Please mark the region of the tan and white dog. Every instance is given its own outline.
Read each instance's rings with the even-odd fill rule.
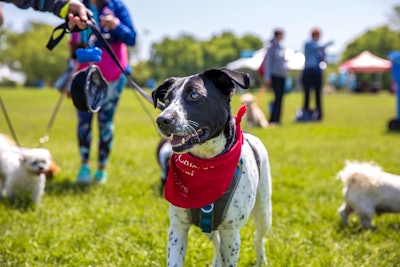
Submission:
[[[351,213],[357,214],[363,227],[366,228],[373,228],[371,223],[374,213],[379,215],[383,213],[396,213],[400,212],[400,176],[383,171],[381,167],[373,163],[367,162],[346,161],[345,166],[336,176],[342,180],[345,186],[343,190],[344,202],[339,209],[340,216],[343,223],[347,224],[348,218]]]
[[[25,147],[23,148],[18,147],[16,143],[12,138],[7,135],[0,133],[0,155],[3,151],[7,150],[20,151],[30,149]],[[46,173],[46,179],[49,180],[53,179],[55,175],[59,172],[61,168],[60,167],[55,161],[52,155],[51,157],[52,161],[50,167],[46,170],[45,175]]]
[[[39,203],[45,191],[46,179],[46,175],[49,177],[58,171],[59,167],[54,161],[49,150],[42,148],[24,148],[18,147],[12,139],[6,135],[0,133],[0,195],[9,198],[15,197],[20,192],[28,192],[32,194],[32,201],[35,203]]]
[[[235,83],[245,89],[249,87],[249,74],[221,68],[207,70],[203,73],[185,77],[173,77],[166,80],[151,93],[156,107],[159,101],[166,106],[156,119],[160,131],[164,136],[169,137],[173,152],[170,161],[171,165],[164,193],[166,198],[170,203],[169,213],[170,223],[167,248],[167,265],[178,267],[183,265],[187,245],[189,228],[193,225],[199,226],[214,244],[214,253],[213,266],[237,266],[241,243],[240,230],[246,223],[252,214],[256,230],[254,242],[258,266],[266,263],[264,239],[272,223],[271,184],[270,168],[267,150],[259,138],[248,133],[242,133],[240,129],[240,119],[243,114],[244,106],[239,111],[238,116],[232,116],[230,103],[235,90]]]
[[[249,127],[259,127],[264,128],[268,127],[269,124],[263,112],[255,101],[254,96],[250,93],[244,93],[240,98],[241,102],[246,105],[247,109],[245,116],[246,125]]]

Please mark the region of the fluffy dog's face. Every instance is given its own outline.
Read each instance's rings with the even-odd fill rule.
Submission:
[[[249,105],[253,103],[254,103],[254,96],[250,93],[246,93],[242,95],[240,99],[243,104]]]
[[[166,80],[156,89],[151,93],[156,107],[158,100],[165,105],[165,110],[157,117],[157,124],[160,131],[164,136],[171,137],[171,144],[174,152],[179,153],[183,153],[189,151],[195,146],[215,137],[222,133],[231,116],[230,103],[235,87],[234,82],[244,88],[249,88],[249,75],[246,73],[237,72],[225,68],[208,70],[203,73],[181,78],[172,77]]]
[[[37,149],[32,149],[26,150],[22,153],[21,162],[22,165],[28,172],[33,173],[37,175],[44,173],[48,171],[52,163],[51,155],[49,151],[47,149],[39,148],[35,148]]]

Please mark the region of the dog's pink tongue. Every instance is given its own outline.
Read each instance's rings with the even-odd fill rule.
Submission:
[[[171,141],[171,145],[173,146],[177,146],[182,145],[187,142],[190,138],[190,136],[179,136],[173,135]]]

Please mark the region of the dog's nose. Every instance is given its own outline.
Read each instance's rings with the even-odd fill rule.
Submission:
[[[161,129],[171,124],[172,120],[173,119],[169,118],[163,116],[159,116],[156,120],[156,122],[159,128],[161,128]]]

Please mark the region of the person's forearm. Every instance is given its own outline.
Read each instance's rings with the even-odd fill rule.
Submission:
[[[57,16],[62,17],[66,17],[64,16],[68,13],[65,11],[65,15],[61,14],[60,14],[63,9],[67,4],[70,0],[1,0],[8,3],[12,3],[18,7],[23,9],[32,8],[36,10],[42,11],[46,11],[51,12]]]

